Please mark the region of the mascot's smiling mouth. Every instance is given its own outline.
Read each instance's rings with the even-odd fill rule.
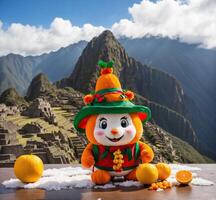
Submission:
[[[112,142],[116,142],[120,141],[123,137],[125,135],[120,136],[122,137],[116,138],[110,138],[106,136],[104,136]]]

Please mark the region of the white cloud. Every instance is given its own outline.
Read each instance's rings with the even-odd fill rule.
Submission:
[[[201,43],[202,46],[206,48],[212,48],[216,47],[216,0],[188,0],[184,1],[176,0],[160,0],[156,2],[153,2],[149,0],[144,0],[139,4],[135,4],[128,9],[132,17],[132,20],[124,19],[121,20],[117,23],[113,24],[112,29],[116,36],[125,36],[133,38],[142,37],[149,34],[155,36],[159,35],[163,36],[167,36],[171,38],[178,38],[182,41],[189,43]]]
[[[216,0],[160,0],[155,2],[148,0],[143,0],[143,1],[128,8],[128,10],[131,16],[131,19],[122,19],[118,22],[114,23],[110,29],[117,37],[124,36],[133,38],[142,37],[146,35],[150,35],[174,38],[178,38],[182,41],[189,43],[200,43],[205,48],[216,48]],[[57,49],[82,40],[89,40],[98,35],[106,28],[102,26],[97,27],[90,24],[85,24],[81,27],[76,26],[71,23],[71,21],[60,18],[55,18],[49,28],[39,27],[17,23],[13,23],[5,30],[3,27],[3,22],[0,21],[0,55],[5,55],[9,53],[17,53],[23,55],[36,55],[52,51]]]
[[[93,37],[99,35],[105,28],[101,26],[95,27],[90,24],[84,24],[83,27],[73,26],[69,20],[65,20],[61,18],[55,18],[51,24],[49,28],[45,29],[46,28],[27,25],[23,25],[19,23],[12,23],[7,30],[3,30],[3,24],[0,20],[0,55],[5,55],[9,53],[17,53],[23,55],[36,55],[55,50],[59,49],[58,48],[67,46],[67,45],[75,43],[81,40],[85,40],[89,41]]]

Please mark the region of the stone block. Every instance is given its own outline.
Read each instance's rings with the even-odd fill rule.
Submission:
[[[24,149],[22,145],[3,145],[1,151],[2,154],[12,154],[16,155],[16,157],[20,156],[20,155],[24,154]]]

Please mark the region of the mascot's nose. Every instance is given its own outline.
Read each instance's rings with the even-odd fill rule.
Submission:
[[[112,128],[111,133],[114,135],[118,134],[118,130],[117,129],[113,129]]]

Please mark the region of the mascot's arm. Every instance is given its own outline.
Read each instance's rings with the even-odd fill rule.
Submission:
[[[81,161],[82,166],[86,168],[89,168],[94,165],[95,162],[94,159],[92,152],[92,148],[93,148],[91,143],[89,143],[84,150],[82,154]]]
[[[147,163],[152,161],[154,157],[154,153],[150,146],[140,141],[139,140],[140,153],[142,161],[142,163]]]

